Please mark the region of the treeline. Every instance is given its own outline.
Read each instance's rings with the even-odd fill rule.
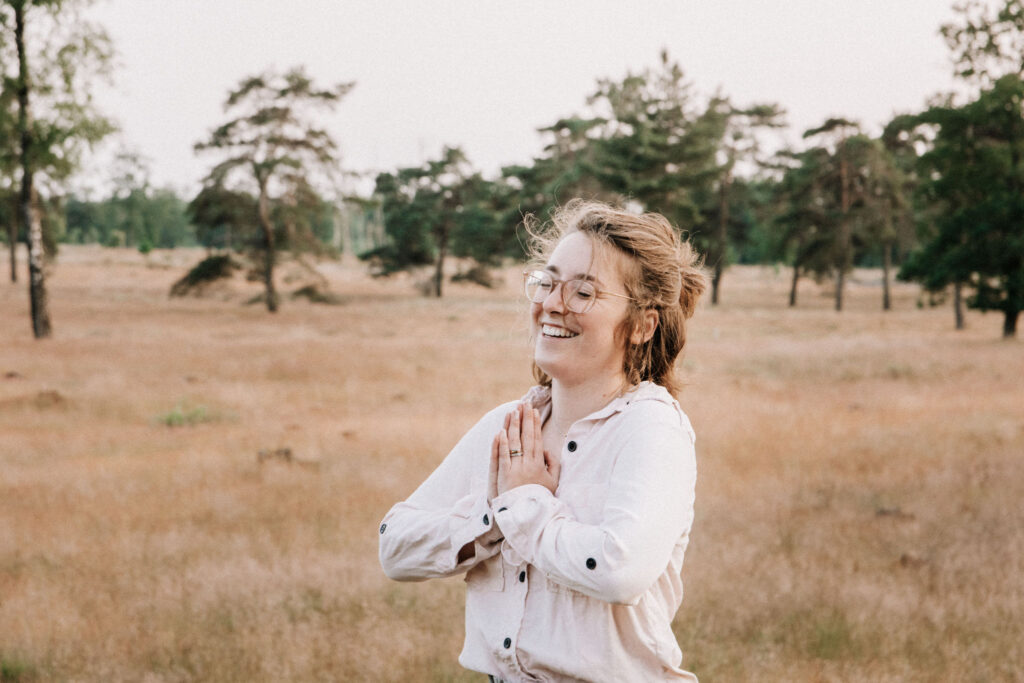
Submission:
[[[175,189],[143,187],[124,194],[116,192],[105,198],[93,200],[70,195],[40,201],[44,251],[51,258],[56,257],[60,244],[96,244],[109,247],[131,247],[145,253],[155,248],[166,249],[201,246],[210,249],[245,251],[259,242],[256,198],[244,192],[205,188],[192,198],[184,197]],[[371,200],[346,202],[339,210],[333,202],[315,196],[302,198],[305,203],[291,212],[275,211],[273,218],[285,246],[329,253],[345,251],[346,243],[354,238],[354,245],[364,251],[382,238],[373,236],[382,232],[379,214]],[[17,220],[17,194],[9,191],[0,193],[0,225],[19,228],[18,240],[23,242],[26,237]],[[10,242],[9,230],[0,235],[0,245]]]
[[[29,213],[15,144],[0,150],[0,221],[32,246],[34,227],[20,216],[37,216],[42,239],[51,251],[59,240],[149,249],[191,245],[251,252],[265,282],[267,308],[276,310],[273,269],[280,251],[348,252],[362,257],[376,275],[428,267],[431,294],[442,296],[448,257],[458,257],[476,265],[456,275],[488,285],[492,266],[524,256],[524,214],[544,220],[555,207],[578,196],[665,214],[703,250],[712,279],[712,304],[727,296],[727,268],[733,263],[785,263],[793,268],[789,304],[796,306],[801,278],[834,282],[835,309],[843,310],[845,281],[853,266],[878,266],[883,270],[882,309],[891,307],[890,284],[894,276],[919,282],[937,299],[952,290],[958,327],[963,325],[962,305],[1004,313],[1003,335],[1013,337],[1024,298],[1024,70],[1018,47],[1024,42],[1024,0],[1003,0],[995,10],[977,1],[955,6],[955,20],[942,28],[965,96],[937,94],[923,111],[894,117],[877,135],[838,115],[803,133],[799,148],[782,148],[775,133],[786,126],[784,108],[773,102],[737,102],[725,93],[699,93],[667,52],[653,68],[598,82],[578,113],[540,128],[541,153],[486,178],[458,147],[448,147],[424,163],[377,173],[371,198],[343,194],[337,144],[319,123],[319,116],[336,108],[355,83],[318,87],[301,68],[282,73],[267,72],[243,79],[226,97],[224,120],[196,145],[196,153],[212,156],[213,164],[196,197],[149,187],[142,162],[128,154],[118,159],[111,197],[93,201],[59,195],[60,182],[73,169],[72,141],[89,142],[110,131],[108,122],[84,106],[63,139],[39,133],[32,157],[50,192],[36,197]],[[0,103],[0,126],[10,134],[4,140],[25,139],[11,87],[19,78],[7,77]],[[40,2],[51,20],[56,21],[60,6]],[[0,9],[27,4],[0,0]]]
[[[1005,0],[993,9],[981,1],[955,5],[956,20],[939,29],[952,53],[956,74],[967,95],[937,94],[925,111],[894,117],[877,136],[865,132],[857,122],[835,116],[804,132],[802,148],[765,150],[766,132],[784,125],[782,108],[776,103],[735,103],[721,92],[703,98],[684,77],[681,67],[663,52],[660,66],[616,80],[601,80],[587,101],[588,114],[561,119],[542,129],[544,152],[527,164],[502,168],[499,178],[487,180],[472,168],[459,148],[450,148],[426,164],[377,175],[375,195],[382,207],[389,243],[365,255],[381,273],[433,263],[435,294],[440,295],[446,256],[468,256],[485,266],[506,255],[521,255],[521,216],[526,212],[544,218],[555,206],[573,197],[604,199],[662,213],[688,233],[705,254],[712,273],[712,303],[720,301],[727,265],[738,262],[783,262],[793,267],[789,304],[796,305],[800,277],[833,280],[836,311],[843,308],[845,278],[856,264],[883,268],[882,309],[891,308],[890,281],[895,270],[900,278],[919,282],[937,298],[952,288],[957,328],[963,327],[962,305],[1003,314],[1003,335],[1015,337],[1020,310],[1024,309],[1024,133],[1024,0]]]

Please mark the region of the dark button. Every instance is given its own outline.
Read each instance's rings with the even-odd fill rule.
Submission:
[[[586,561],[586,567],[591,570],[595,569],[597,565],[597,564],[594,558],[588,558]]]
[[[489,525],[489,517],[486,513],[483,517],[483,521],[484,525]]]
[[[521,582],[525,582],[526,578],[526,573],[525,571],[521,571],[519,575],[519,581]]]
[[[506,649],[510,648],[512,642],[510,638],[505,638],[503,642],[504,648]]]
[[[507,510],[507,507],[503,507],[499,508],[498,512],[502,512]]]
[[[386,523],[382,523],[380,527],[380,534],[384,534],[386,530],[387,526]]]
[[[567,445],[569,452],[575,452],[577,449],[577,443],[574,441],[569,441]]]

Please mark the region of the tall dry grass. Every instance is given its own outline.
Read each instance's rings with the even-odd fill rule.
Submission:
[[[420,482],[467,427],[494,404],[520,395],[529,385],[525,312],[512,268],[506,286],[492,293],[456,285],[442,302],[419,298],[408,280],[371,281],[356,267],[322,266],[344,305],[286,304],[276,316],[240,303],[259,289],[238,281],[207,300],[168,300],[166,292],[195,254],[67,248],[50,282],[55,337],[38,343],[30,338],[25,286],[0,285],[0,654],[0,680],[148,681],[405,680],[480,680],[458,667],[464,590],[459,579],[411,585],[388,582],[376,565],[377,520]],[[703,307],[692,323],[684,370],[688,385],[682,401],[698,432],[699,471],[697,520],[684,572],[687,594],[675,624],[687,666],[707,681],[1024,681],[1024,472],[1024,347],[999,339],[1001,319],[970,314],[967,331],[954,332],[949,309],[917,309],[915,289],[898,286],[894,312],[882,313],[876,272],[857,272],[844,313],[832,312],[826,289],[807,282],[798,309],[786,309],[786,273],[744,267],[728,272],[720,308]],[[286,447],[295,459],[256,457]]]

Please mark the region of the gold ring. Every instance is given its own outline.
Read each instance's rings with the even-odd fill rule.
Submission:
[[[510,457],[522,456],[522,451],[520,450],[511,450],[509,456],[510,454]]]

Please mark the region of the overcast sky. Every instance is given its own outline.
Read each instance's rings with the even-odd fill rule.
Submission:
[[[915,110],[932,94],[953,88],[947,50],[936,30],[952,17],[951,0],[600,0],[488,1],[222,0],[101,0],[90,14],[108,30],[119,54],[114,87],[97,89],[98,105],[118,121],[122,130],[115,142],[140,152],[149,162],[154,183],[194,192],[213,159],[194,155],[192,145],[223,119],[222,100],[241,78],[267,69],[304,65],[319,84],[355,80],[356,86],[326,123],[341,145],[345,168],[360,172],[414,165],[437,155],[443,145],[461,145],[477,167],[492,175],[504,164],[528,162],[542,147],[537,128],[585,109],[585,101],[599,78],[616,78],[657,65],[660,49],[667,48],[699,92],[709,94],[719,88],[739,104],[771,100],[787,108],[791,139],[833,114],[858,120],[874,132],[894,113]],[[92,182],[105,175],[104,164],[96,162]]]

